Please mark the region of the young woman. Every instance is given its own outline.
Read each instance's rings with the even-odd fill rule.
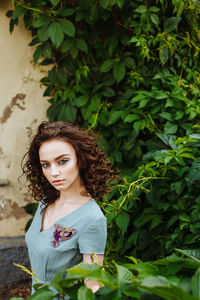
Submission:
[[[26,155],[27,159],[23,167],[23,170],[29,183],[28,186],[35,200],[39,201],[38,208],[31,225],[26,235],[26,241],[32,268],[35,273],[37,278],[40,283],[49,283],[58,271],[67,269],[81,262],[86,263],[103,262],[107,232],[106,219],[95,200],[99,200],[109,189],[108,183],[114,176],[114,172],[110,167],[110,162],[106,159],[102,150],[100,150],[93,136],[81,130],[68,122],[43,122],[39,127],[37,132],[32,141],[29,150]],[[98,282],[87,280],[86,285],[94,292],[98,290],[99,286]]]

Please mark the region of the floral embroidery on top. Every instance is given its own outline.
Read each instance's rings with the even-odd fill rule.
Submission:
[[[58,224],[54,224],[55,228],[55,230],[53,234],[54,240],[51,242],[54,247],[57,247],[58,246],[60,241],[64,241],[70,239],[76,231],[76,229],[72,229],[67,227],[62,227]]]

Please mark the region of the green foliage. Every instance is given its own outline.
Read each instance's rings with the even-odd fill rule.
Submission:
[[[32,222],[34,214],[35,215],[38,205],[38,203],[34,202],[35,203],[30,203],[23,207],[26,212],[32,216],[30,220],[27,221],[29,222],[27,222],[25,227],[25,231],[27,231],[31,224]]]
[[[50,105],[47,114],[50,120],[68,120],[88,129],[96,132],[100,144],[109,157],[114,167],[121,170],[121,178],[102,205],[108,219],[108,233],[107,255],[121,259],[126,255],[137,256],[144,260],[153,259],[167,255],[175,248],[187,249],[200,247],[199,231],[200,227],[200,189],[199,185],[200,163],[199,123],[200,103],[199,76],[200,6],[199,1],[185,0],[173,0],[169,1],[157,0],[148,1],[136,0],[89,1],[27,0],[13,0],[14,9],[6,14],[10,19],[10,32],[18,23],[18,19],[23,16],[26,28],[32,32],[33,39],[30,46],[35,48],[33,56],[34,62],[40,66],[49,66],[49,71],[40,81],[46,88],[44,96],[48,97]],[[121,291],[112,291],[117,300],[120,296]]]
[[[196,300],[200,299],[199,288],[200,261],[196,261],[195,257],[191,254],[185,258],[183,256],[186,252],[179,250],[183,257],[172,254],[171,256],[151,262],[143,262],[132,257],[129,257],[128,263],[121,265],[113,263],[112,270],[106,269],[102,266],[96,265],[80,264],[72,268],[67,270],[67,274],[64,278],[61,270],[52,280],[50,285],[38,284],[34,286],[36,291],[29,299],[33,300],[40,299],[59,299],[65,295],[69,295],[71,300],[81,300],[85,299],[90,300],[105,299],[103,300],[126,299],[141,299],[148,300],[153,299],[180,300]],[[100,290],[94,294],[82,283],[86,278],[90,280],[96,280],[103,286]],[[195,250],[196,255],[200,256],[200,250]]]

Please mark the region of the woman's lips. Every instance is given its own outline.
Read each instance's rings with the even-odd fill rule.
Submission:
[[[58,185],[64,182],[64,180],[56,180],[52,181],[53,184]]]

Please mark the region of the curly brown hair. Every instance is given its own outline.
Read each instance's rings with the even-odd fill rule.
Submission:
[[[78,162],[79,172],[81,178],[88,195],[99,200],[105,193],[109,192],[110,188],[109,182],[115,177],[115,173],[111,168],[111,163],[105,156],[104,152],[99,147],[92,133],[89,134],[78,127],[68,122],[56,121],[58,122],[50,122],[44,121],[38,128],[38,130],[31,143],[28,151],[22,160],[26,159],[26,160],[22,167],[23,172],[27,178],[28,184],[28,188],[35,200],[44,202],[43,204],[48,205],[54,202],[59,196],[60,192],[55,189],[47,180],[42,171],[39,156],[39,147],[46,141],[54,139],[61,139],[71,144],[75,149]]]

